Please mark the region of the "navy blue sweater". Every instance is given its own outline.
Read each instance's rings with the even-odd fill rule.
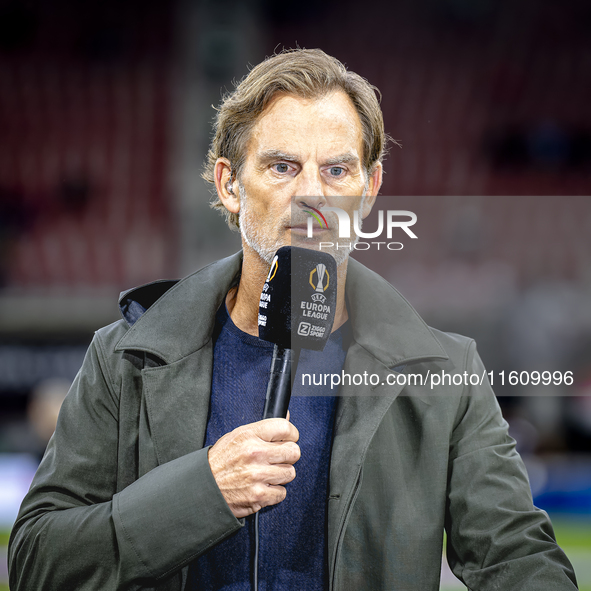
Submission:
[[[299,429],[301,457],[296,464],[296,479],[287,485],[287,497],[282,503],[261,509],[259,519],[259,591],[275,591],[299,589],[310,591],[327,590],[326,513],[329,466],[337,392],[329,387],[301,387],[301,373],[340,373],[345,359],[344,327],[333,333],[323,352],[302,351],[290,406],[290,420]],[[223,435],[241,425],[261,420],[273,350],[273,345],[243,332],[232,323],[224,304],[216,316],[212,389],[205,445],[212,445]],[[192,591],[251,591],[254,538],[254,518],[247,518],[245,527],[210,550],[191,565],[187,590]]]

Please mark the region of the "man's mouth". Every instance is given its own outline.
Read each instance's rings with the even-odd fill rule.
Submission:
[[[308,226],[307,222],[302,224],[291,225],[287,227],[293,234],[305,236],[307,237],[308,233]],[[327,231],[327,228],[322,228],[315,225],[313,228],[313,234],[316,235]]]

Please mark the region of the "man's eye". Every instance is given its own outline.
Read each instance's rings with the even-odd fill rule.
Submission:
[[[273,165],[274,168],[276,172],[280,173],[284,173],[288,172],[289,168],[289,166],[285,163],[278,163]]]
[[[336,167],[331,167],[329,170],[330,175],[334,177],[338,177],[343,175],[345,171],[344,172],[344,168],[335,166]]]

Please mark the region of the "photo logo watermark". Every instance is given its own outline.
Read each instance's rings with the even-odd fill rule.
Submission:
[[[356,237],[366,239],[380,238],[385,230],[387,239],[391,240],[395,228],[401,229],[412,239],[418,239],[417,235],[409,228],[417,222],[417,215],[413,212],[406,210],[378,210],[378,229],[373,232],[362,232],[358,211],[354,211],[353,230]],[[315,220],[322,229],[328,229],[328,223],[323,213],[332,212],[336,214],[338,222],[338,238],[343,239],[351,239],[351,222],[349,214],[341,208],[328,206],[322,208],[322,212],[308,205],[308,209],[313,211],[306,211],[310,216],[307,221],[307,238],[313,238],[313,225]],[[379,250],[382,245],[391,250],[400,250],[405,246],[400,242],[373,241],[369,242],[346,243],[320,242],[319,249],[344,248],[359,250],[369,250],[373,244]]]

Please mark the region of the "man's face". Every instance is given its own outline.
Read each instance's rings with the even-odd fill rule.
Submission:
[[[352,224],[354,211],[359,211],[361,219],[368,214],[375,199],[379,182],[375,174],[367,180],[362,163],[363,152],[361,124],[357,113],[349,98],[342,92],[335,92],[323,98],[310,100],[284,94],[275,99],[260,117],[253,129],[240,179],[240,222],[244,246],[257,252],[269,264],[276,250],[282,246],[291,244],[311,248],[318,248],[318,242],[339,242],[336,214],[327,212],[328,230],[314,224],[314,239],[307,238],[307,226],[308,214],[304,210],[312,208],[322,211],[325,206],[338,206],[348,213]],[[340,265],[349,253],[344,249],[330,251]],[[349,244],[348,238],[340,242]]]

